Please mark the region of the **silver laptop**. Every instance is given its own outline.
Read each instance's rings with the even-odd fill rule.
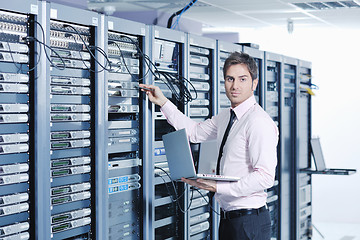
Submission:
[[[316,168],[316,170],[306,169],[300,171],[305,172],[306,172],[314,174],[320,174],[339,175],[348,175],[352,174],[356,172],[356,169],[348,169],[328,168],[326,166],[325,161],[320,142],[320,138],[312,138],[310,144],[311,142],[311,149],[315,164]]]
[[[236,177],[217,175],[206,173],[196,173],[193,159],[189,142],[186,133],[185,128],[180,130],[176,131],[163,135],[163,140],[170,173],[172,180],[178,180],[182,178],[182,177],[192,179],[200,178],[213,180],[220,181],[237,181],[241,178]]]

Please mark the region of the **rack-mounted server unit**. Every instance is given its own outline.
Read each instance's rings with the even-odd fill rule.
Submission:
[[[11,12],[7,10],[0,10],[0,238],[5,240],[8,239],[29,239],[34,236],[31,230],[34,225],[34,209],[32,193],[34,188],[33,174],[34,164],[34,130],[34,89],[35,47],[34,42],[28,41],[35,36],[34,22],[35,16],[31,14],[30,6],[35,3],[30,1],[28,5],[19,7],[19,0],[12,3],[5,3],[1,8],[12,10]]]
[[[312,82],[312,66],[310,62],[298,60],[298,70],[296,86],[298,99],[297,100],[298,107],[297,112],[297,148],[298,155],[297,153],[296,169],[306,169],[311,168],[311,149],[310,145],[311,135],[311,98],[314,93],[312,91],[313,87]],[[307,173],[302,173],[298,170],[296,173],[297,188],[296,197],[297,201],[296,208],[296,225],[297,239],[304,240],[308,240],[312,238],[312,193],[312,175]]]
[[[50,235],[45,237],[49,239],[71,239],[75,238],[88,239],[96,237],[96,207],[96,167],[98,140],[95,136],[97,128],[96,101],[98,62],[97,43],[98,45],[97,27],[99,20],[98,14],[83,10],[52,3],[39,3],[43,6],[40,24],[44,32],[46,48],[44,47],[46,69],[43,81],[47,84],[46,101],[46,107],[41,110],[49,112],[49,121],[43,120],[45,124],[50,126],[48,133],[42,133],[49,135],[49,149],[45,149],[45,154],[48,150],[49,155],[44,155],[42,160],[50,173],[49,179],[42,179],[51,183],[49,191],[50,209],[50,221],[41,228],[50,228]],[[44,167],[43,171],[48,170]]]
[[[215,63],[216,59],[216,40],[198,36],[192,34],[188,34],[188,67],[188,79],[191,85],[189,88],[194,99],[188,104],[187,108],[188,116],[195,121],[204,121],[214,115],[215,110],[214,91],[214,86],[216,77],[216,67]],[[188,228],[187,239],[212,239],[213,228],[217,228],[212,219],[214,213],[211,211],[212,199],[212,194],[207,191],[198,192],[198,190],[190,187],[189,197],[187,203],[191,203],[190,210],[187,215]],[[193,158],[195,162],[195,166],[198,166],[199,156],[199,152],[201,147],[201,143],[199,144],[191,144]]]
[[[151,217],[152,227],[154,232],[153,239],[183,239],[185,235],[184,223],[185,225],[185,218],[182,212],[185,208],[183,199],[178,199],[172,188],[172,181],[168,176],[169,172],[164,148],[161,136],[174,130],[174,128],[168,124],[166,119],[161,112],[158,106],[153,106],[152,113],[152,152],[151,161],[153,170],[155,174],[152,180],[154,191],[152,196],[150,210],[154,213]],[[177,79],[184,81],[186,70],[184,62],[186,62],[186,38],[185,33],[155,26],[149,27],[150,46],[149,53],[155,66],[154,68],[155,76],[152,76],[149,82],[160,87],[165,96],[177,106],[179,110],[185,112],[185,104],[181,94],[179,94],[182,87],[176,86]],[[184,184],[177,182],[173,182],[176,190],[180,195],[184,190]],[[175,86],[176,91],[171,91],[168,85]],[[188,196],[185,192],[184,197]]]
[[[144,81],[143,69],[144,57],[145,25],[125,20],[121,20],[109,16],[106,20],[108,30],[106,39],[107,45],[107,53],[110,64],[110,68],[105,74],[105,81],[107,84],[107,105],[108,112],[107,116],[108,156],[108,192],[109,196],[108,209],[108,239],[142,239],[143,215],[144,212],[142,188],[143,190],[143,173],[142,169],[143,155],[143,137],[145,133],[144,127],[143,102],[143,96],[139,89],[138,85]]]
[[[297,107],[296,102],[296,90],[297,74],[298,70],[297,65],[297,59],[284,56],[281,68],[282,70],[282,74],[280,92],[280,108],[281,110],[280,125],[281,132],[279,141],[280,145],[281,163],[280,162],[281,180],[280,186],[281,198],[281,214],[280,218],[281,232],[281,239],[289,239],[294,238],[296,240],[295,219],[293,219],[296,215],[296,203],[295,190],[293,186],[296,186],[296,140],[296,111]]]
[[[269,115],[275,123],[279,129],[279,133],[281,136],[280,119],[281,114],[280,103],[280,93],[282,68],[281,70],[282,62],[282,55],[277,54],[269,52],[265,52],[265,59],[264,66],[265,70],[264,75],[264,109]],[[280,207],[281,201],[280,194],[281,174],[281,158],[280,149],[281,141],[278,144],[278,157],[277,155],[278,161],[277,166],[274,186],[267,190],[268,197],[267,202],[271,218],[272,234],[271,236],[273,240],[280,239]]]

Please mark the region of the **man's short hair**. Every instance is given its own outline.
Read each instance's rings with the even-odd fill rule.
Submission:
[[[237,52],[235,51],[227,58],[224,64],[223,71],[224,79],[225,79],[227,71],[228,70],[230,66],[238,64],[245,64],[247,67],[250,73],[252,80],[257,79],[258,75],[258,70],[256,62],[252,57],[245,53],[241,52]]]

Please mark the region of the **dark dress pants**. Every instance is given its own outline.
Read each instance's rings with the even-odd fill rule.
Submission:
[[[270,240],[271,236],[271,224],[270,215],[268,210],[256,214],[248,215],[237,217],[230,219],[221,219],[220,223],[219,232],[219,240]]]

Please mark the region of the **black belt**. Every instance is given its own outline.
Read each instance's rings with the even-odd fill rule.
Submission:
[[[229,211],[225,211],[221,210],[221,219],[231,219],[247,215],[258,214],[267,210],[268,209],[266,205],[257,209],[242,209]]]

